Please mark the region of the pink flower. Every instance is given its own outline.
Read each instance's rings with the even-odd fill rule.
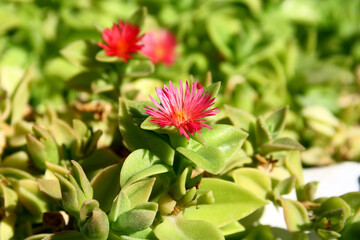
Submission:
[[[172,82],[169,83],[169,89],[165,84],[164,88],[157,88],[156,92],[160,100],[160,104],[158,103],[150,96],[151,99],[157,108],[147,106],[146,113],[152,116],[151,122],[156,123],[162,127],[172,125],[179,129],[180,134],[189,139],[189,134],[193,135],[195,131],[200,133],[200,129],[203,127],[212,128],[208,125],[204,123],[205,117],[212,116],[219,112],[216,108],[207,109],[214,104],[215,98],[211,98],[211,94],[204,93],[204,87],[198,88],[198,82],[193,83],[190,90],[188,82],[186,82],[186,87],[184,92],[181,80],[179,80],[179,86],[180,94],[177,88],[173,86]]]
[[[144,46],[139,43],[143,36],[138,36],[140,31],[138,26],[130,24],[129,22],[125,22],[125,25],[120,19],[118,25],[114,23],[112,29],[106,28],[102,33],[103,40],[107,43],[106,44],[98,43],[98,46],[102,47],[106,52],[106,56],[116,56],[123,59],[125,63],[127,60],[132,58],[130,53],[135,53],[140,50]]]
[[[169,66],[174,62],[176,55],[175,50],[176,44],[176,40],[173,34],[166,30],[161,30],[159,31],[155,31],[146,33],[145,37],[143,38],[144,46],[141,51],[145,55],[149,57],[153,63],[163,63]]]

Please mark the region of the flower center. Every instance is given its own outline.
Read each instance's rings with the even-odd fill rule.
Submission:
[[[179,124],[181,124],[189,120],[188,119],[188,118],[185,112],[181,110],[176,112],[175,111],[174,118],[175,122]]]
[[[162,59],[165,53],[164,48],[161,46],[157,46],[155,49],[155,56],[158,60]]]
[[[119,53],[123,53],[127,51],[128,46],[126,42],[122,41],[118,41],[117,45],[117,49]]]

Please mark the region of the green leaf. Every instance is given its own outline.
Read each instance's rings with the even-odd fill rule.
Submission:
[[[219,91],[221,86],[221,82],[219,81],[217,82],[216,82],[212,84],[204,89],[204,93],[209,94],[211,94],[211,97],[214,98],[216,97]]]
[[[216,124],[212,126],[213,129],[204,128],[201,132],[201,134],[204,139],[206,143],[207,147],[215,147],[220,150],[225,161],[229,159],[239,150],[246,139],[248,134],[239,129],[232,126],[221,124]]]
[[[39,190],[43,193],[54,199],[59,200],[63,199],[62,198],[60,185],[58,180],[56,179],[38,179],[37,181],[39,186]]]
[[[309,201],[310,202],[314,200],[315,195],[319,182],[310,182],[305,185],[297,188],[296,191],[298,201],[305,202],[305,201]]]
[[[280,195],[289,194],[294,187],[295,187],[296,178],[295,176],[291,176],[281,181],[277,184],[276,189],[279,191]]]
[[[111,229],[115,231],[128,234],[128,233],[132,233],[143,230],[151,226],[155,218],[157,211],[158,207],[157,203],[150,202],[141,204],[130,210],[121,214],[116,221],[111,224]]]
[[[114,222],[117,220],[118,216],[127,211],[131,209],[131,204],[127,194],[123,191],[122,190],[113,202],[111,209],[108,216],[110,221],[110,222]]]
[[[140,127],[145,130],[147,130],[154,131],[158,133],[173,134],[178,134],[179,132],[179,131],[176,127],[171,125],[163,127],[160,126],[156,123],[150,122],[150,121],[152,118],[152,116],[149,116],[143,121]]]
[[[14,210],[17,205],[18,201],[18,196],[16,192],[10,188],[9,188],[2,184],[0,184],[0,193],[2,197],[2,208],[6,211],[8,212]]]
[[[93,197],[93,191],[92,187],[83,170],[79,163],[75,162],[77,161],[72,160],[71,162],[73,165],[73,170],[72,168],[73,175],[84,194],[86,199],[92,199]]]
[[[324,212],[341,208],[344,208],[345,212],[345,219],[349,217],[351,214],[351,209],[349,205],[342,199],[339,197],[331,197],[329,198],[321,204],[319,211],[320,213]]]
[[[11,111],[11,124],[13,124],[18,121],[19,121],[23,118],[23,114],[26,106],[30,97],[29,86],[31,80],[33,76],[34,68],[30,67],[25,73],[17,87],[13,95],[11,100],[12,104]]]
[[[355,222],[360,221],[360,192],[349,192],[339,197],[342,199],[351,207],[352,213],[352,222]]]
[[[317,232],[317,233],[321,238],[326,239],[336,239],[342,236],[340,235],[342,234],[340,234],[335,231],[331,231],[322,229],[318,229]]]
[[[259,208],[265,205],[266,201],[262,200],[253,193],[246,189],[234,183],[214,178],[203,178],[199,189],[207,190],[211,190],[215,199],[215,203],[211,204],[201,204],[187,208],[184,214],[184,219],[195,220],[203,220],[211,223],[218,227],[221,227],[245,217]]]
[[[294,200],[283,198],[281,198],[282,207],[283,207],[285,221],[287,226],[287,229],[291,232],[297,232],[302,230],[306,225],[310,223],[310,221],[308,217],[308,213],[305,207],[300,203]]]
[[[248,190],[253,192],[263,199],[266,199],[267,193],[271,191],[271,180],[269,176],[268,176],[263,172],[257,169],[253,168],[241,168],[232,172],[232,176],[236,184],[237,184],[248,189]]]
[[[145,7],[141,7],[134,13],[132,15],[129,19],[129,22],[133,24],[138,26],[140,28],[144,23],[145,19],[147,15],[147,8]]]
[[[154,64],[149,60],[132,59],[127,63],[124,76],[129,77],[142,77],[147,76],[153,73],[155,70]]]
[[[130,202],[131,207],[133,207],[146,202],[148,201],[153,187],[155,182],[155,178],[148,178],[150,179],[146,179],[138,181],[130,185],[124,189],[123,188],[124,194],[125,192],[128,197]]]
[[[236,233],[245,231],[245,227],[238,222],[236,221],[237,222],[233,222],[222,227],[220,229],[223,235],[228,236],[226,235],[231,235]]]
[[[0,174],[6,177],[7,178],[24,179],[36,180],[35,179],[35,177],[34,177],[30,174],[22,170],[17,169],[13,168],[5,167],[1,167],[0,170]]]
[[[41,217],[43,213],[48,211],[50,210],[49,205],[44,196],[41,192],[38,184],[36,181],[27,179],[23,179],[16,182],[14,182],[14,190],[17,192],[19,199],[25,208],[35,216],[37,217]]]
[[[76,65],[81,66],[95,66],[96,62],[94,61],[96,52],[98,51],[99,47],[94,43],[87,41],[82,40],[78,40],[78,41],[73,42],[64,48],[60,50],[61,55],[65,57],[67,60]]]
[[[119,181],[121,168],[121,164],[115,164],[102,169],[91,181],[91,185],[93,189],[94,196],[93,198],[99,201],[101,209],[103,209],[106,213],[110,210],[112,203],[114,199],[120,190],[120,183]]]
[[[208,147],[206,148],[202,147],[198,150],[195,152],[189,149],[182,147],[175,148],[180,154],[196,164],[197,168],[203,169],[208,172],[215,174],[217,174],[221,172],[225,165],[225,160],[222,155],[220,150],[218,148],[212,147]]]
[[[265,122],[262,117],[259,117],[256,122],[256,145],[259,147],[264,144],[267,143],[271,142],[273,140],[270,132],[265,123]]]
[[[290,138],[284,137],[285,138],[280,138],[273,141],[269,143],[261,145],[261,152],[265,155],[272,152],[288,150],[305,150],[305,148],[299,143],[295,140]]]
[[[147,131],[143,130],[135,125],[129,114],[141,114],[141,111],[145,111],[143,107],[144,106],[143,102],[139,107],[143,109],[138,110],[133,107],[128,111],[127,107],[127,103],[124,99],[120,98],[119,119],[119,125],[121,134],[127,146],[130,151],[134,151],[137,149],[148,149],[156,155],[165,163],[169,165],[172,165],[175,152],[168,143],[154,133]]]
[[[160,159],[155,155],[148,150],[140,149],[131,153],[126,159],[123,165],[120,176],[120,184],[123,188],[130,185],[132,183],[152,175],[154,175],[168,171],[168,168],[164,165],[160,164]]]
[[[182,218],[180,214],[179,216],[174,216],[166,217],[165,220],[154,229],[154,233],[159,240],[205,240],[203,239],[210,240],[219,240],[224,239],[221,232],[212,224],[208,222],[204,221],[194,220],[187,220]]]
[[[302,165],[300,157],[300,152],[298,151],[289,151],[285,159],[285,165],[291,174],[292,175],[296,177],[296,187],[301,187],[303,184],[304,186],[304,179]]]
[[[111,63],[113,63],[124,62],[122,58],[115,56],[109,56],[107,55],[105,50],[101,50],[96,54],[95,59],[100,62]]]
[[[274,139],[279,135],[280,135],[284,128],[286,123],[286,118],[288,110],[288,106],[285,107],[280,109],[272,113],[269,117],[265,119],[265,123],[267,127],[272,135],[273,140]]]
[[[247,132],[250,132],[250,126],[256,122],[256,118],[254,116],[247,112],[237,108],[232,107],[228,105],[224,105],[226,113],[229,118],[234,126],[243,130]]]
[[[86,240],[86,239],[79,231],[69,230],[68,231],[64,231],[52,234],[42,234],[34,235],[30,237],[26,238],[26,240]]]

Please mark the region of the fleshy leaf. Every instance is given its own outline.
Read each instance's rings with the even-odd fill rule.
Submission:
[[[164,162],[169,165],[172,165],[175,152],[169,145],[169,144],[154,133],[144,130],[136,126],[131,118],[130,118],[127,107],[126,100],[120,98],[119,118],[120,130],[122,136],[126,144],[130,151],[134,151],[137,149],[147,149],[151,151],[158,156]],[[140,111],[144,111],[144,108],[140,110]],[[136,109],[133,110],[136,111]],[[141,139],[141,141],[138,140]]]
[[[251,125],[252,125],[256,122],[256,118],[249,113],[240,109],[235,108],[228,105],[225,105],[225,110],[229,118],[234,126],[243,130],[247,132],[250,132]]]
[[[111,224],[111,229],[118,232],[127,233],[131,233],[143,230],[151,226],[155,218],[157,211],[158,207],[157,203],[149,202],[147,203],[143,203],[128,211],[123,213],[118,217],[116,221]]]
[[[152,154],[149,150],[140,149],[131,153],[126,159],[123,165],[120,176],[120,185],[123,187],[143,178],[168,171],[167,167],[165,165],[159,164],[160,160],[156,155]]]
[[[149,60],[132,59],[127,63],[124,75],[128,77],[142,77],[147,76],[153,73],[155,70],[154,64]]]
[[[222,227],[220,229],[223,234],[223,235],[228,236],[226,235],[231,235],[236,233],[245,231],[245,227],[238,222],[236,221],[237,222],[233,222]]]
[[[280,135],[284,128],[286,123],[286,118],[288,110],[288,106],[285,107],[280,109],[272,113],[269,117],[265,119],[265,123],[267,127],[272,135],[273,140],[274,139],[279,135]]]
[[[202,239],[211,240],[220,240],[224,239],[222,234],[214,225],[210,223],[205,221],[195,220],[187,220],[182,218],[180,214],[179,216],[174,216],[166,217],[165,220],[154,229],[154,233],[159,240],[204,240]]]
[[[250,191],[254,192],[255,193],[260,197],[264,199],[266,198],[267,193],[271,191],[271,180],[269,176],[268,176],[263,172],[257,169],[253,168],[241,168],[232,172],[232,176],[234,179],[235,183],[241,186],[246,188]]]
[[[150,196],[153,186],[155,182],[155,178],[148,178],[150,179],[146,179],[138,181],[123,189],[124,193],[128,196],[130,203],[132,207],[139,205],[139,204],[147,202]]]
[[[63,56],[72,63],[79,66],[91,66],[95,64],[95,60],[94,62],[96,52],[98,48],[95,43],[90,43],[92,42],[82,40],[78,40],[78,41],[73,42],[64,48],[60,50],[61,55]]]
[[[147,13],[147,8],[145,7],[141,7],[134,13],[133,13],[129,19],[129,22],[140,27],[142,26],[145,20]]]
[[[199,189],[211,190],[215,199],[214,204],[201,204],[187,208],[184,214],[184,219],[195,220],[203,220],[211,223],[218,227],[221,227],[238,220],[248,215],[257,209],[265,205],[266,201],[262,200],[253,193],[246,189],[234,183],[214,178],[203,178]]]
[[[288,150],[305,150],[305,148],[299,143],[295,140],[291,138],[283,137],[285,138],[280,138],[268,143],[262,145],[261,147],[261,151],[264,155],[272,152]]]
[[[289,172],[296,177],[296,187],[300,187],[300,186],[304,185],[304,179],[302,165],[299,151],[289,151],[285,159],[285,165]]]
[[[94,197],[100,204],[101,208],[106,212],[110,210],[113,200],[120,191],[120,185],[119,180],[120,176],[121,164],[115,164],[102,169],[91,181],[91,185],[94,191]]]
[[[39,190],[43,193],[54,199],[59,200],[62,198],[60,185],[58,180],[56,179],[38,179],[37,181],[39,185]]]
[[[182,155],[196,164],[197,167],[203,169],[208,172],[215,174],[217,174],[221,172],[225,165],[225,160],[222,156],[221,152],[218,148],[214,147],[208,147],[206,148],[202,147],[198,150],[195,152],[189,149],[182,147],[178,147],[176,150]]]
[[[301,231],[303,227],[310,223],[310,221],[308,217],[308,213],[305,207],[300,203],[294,200],[283,198],[281,200],[284,213],[285,223],[286,221],[287,229],[291,232],[296,232]]]

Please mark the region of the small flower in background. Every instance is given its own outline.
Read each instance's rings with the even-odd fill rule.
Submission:
[[[212,129],[210,126],[204,123],[205,117],[212,116],[219,112],[216,108],[207,109],[214,104],[215,98],[211,98],[211,94],[204,93],[204,88],[198,88],[198,83],[194,81],[190,90],[188,82],[186,82],[185,92],[181,80],[179,80],[179,90],[173,86],[172,82],[169,83],[169,89],[165,84],[164,88],[158,88],[156,92],[160,100],[160,104],[158,103],[150,96],[151,99],[157,108],[149,107],[146,109],[146,113],[152,116],[152,120],[149,121],[155,123],[162,127],[172,125],[179,129],[180,134],[189,139],[189,134],[193,135],[194,131],[199,132],[202,127],[206,127]]]
[[[163,63],[168,66],[172,64],[175,60],[176,55],[175,51],[176,43],[176,39],[173,34],[166,30],[161,30],[159,31],[154,31],[146,33],[143,39],[144,46],[141,50],[142,53],[150,58],[153,63]]]
[[[143,46],[139,42],[144,35],[138,36],[140,30],[138,26],[130,24],[129,22],[123,23],[120,19],[118,24],[113,24],[112,29],[106,28],[102,33],[103,40],[107,43],[106,44],[98,43],[98,46],[102,47],[106,52],[106,56],[116,56],[120,58],[123,58],[124,62],[127,62],[127,59],[131,59],[131,53],[135,53],[140,50]]]

